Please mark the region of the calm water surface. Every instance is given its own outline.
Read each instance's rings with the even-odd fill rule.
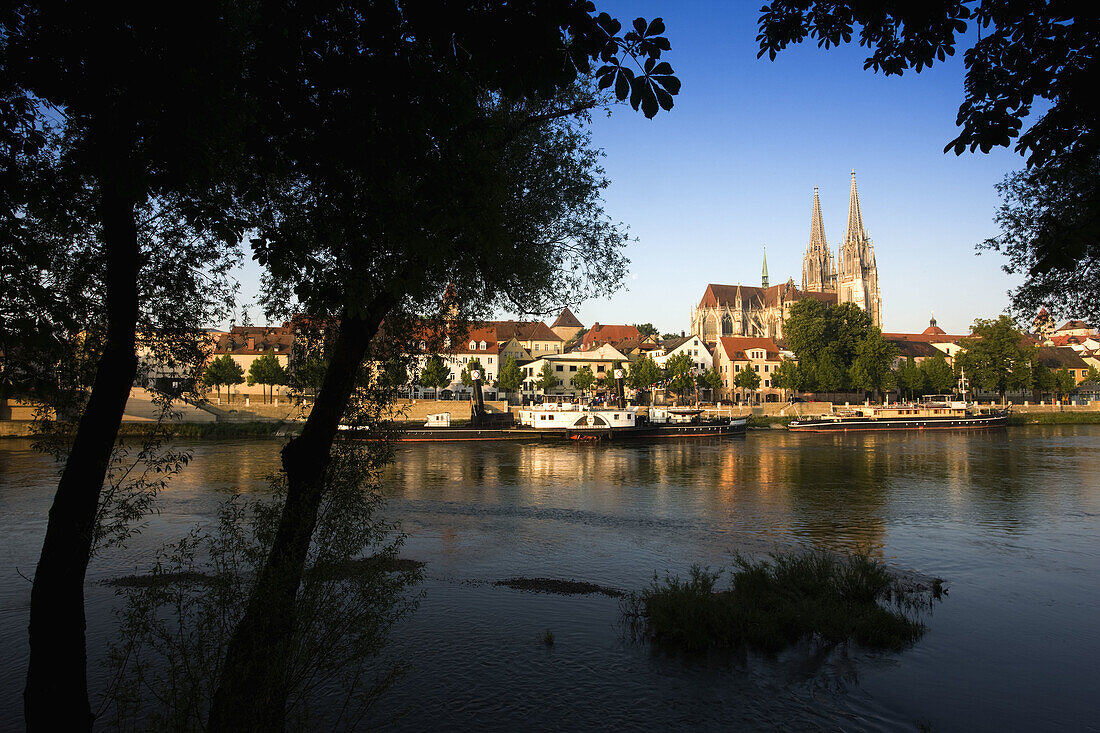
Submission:
[[[1039,426],[987,432],[837,436],[757,432],[726,442],[626,446],[426,445],[401,449],[387,480],[388,512],[410,535],[402,555],[426,562],[425,598],[419,610],[394,632],[390,651],[414,665],[378,710],[401,730],[703,729],[854,730],[1100,730],[1100,442],[1100,426]],[[666,572],[684,574],[693,562],[728,567],[731,554],[793,547],[869,550],[897,568],[947,579],[951,595],[928,620],[930,631],[915,647],[897,656],[843,648],[824,655],[800,648],[773,659],[745,656],[688,660],[666,656],[627,638],[618,622],[618,601],[600,596],[564,597],[493,587],[493,581],[516,576],[567,578],[634,590]],[[127,551],[105,554],[90,567],[87,595],[93,688],[103,690],[99,661],[113,627],[114,592],[98,581],[149,567],[158,547],[198,524],[211,524],[219,503],[234,492],[264,492],[281,444],[272,440],[194,443],[195,461],[160,500],[161,512]],[[0,441],[0,705],[0,728],[19,728],[29,584],[18,575],[33,572],[55,483],[53,465],[22,441]],[[553,648],[541,644],[546,629],[555,633]]]

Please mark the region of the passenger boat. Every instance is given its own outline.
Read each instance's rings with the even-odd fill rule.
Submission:
[[[814,417],[799,418],[790,422],[788,429],[792,431],[813,432],[894,430],[965,429],[1000,427],[1007,424],[1008,411],[994,408],[977,408],[974,404],[946,395],[925,396],[919,403],[897,403],[893,404],[835,407],[831,413]]]
[[[692,409],[652,409],[649,415],[639,415],[636,407],[595,406],[569,402],[555,402],[526,407],[517,412],[519,425],[497,426],[483,424],[467,426],[451,426],[448,413],[430,416],[425,425],[404,429],[396,439],[400,442],[528,441],[583,441],[694,438],[718,438],[745,433],[747,418],[705,419],[703,411]]]

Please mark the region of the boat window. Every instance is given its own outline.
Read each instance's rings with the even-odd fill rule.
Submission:
[[[614,419],[617,420],[619,419],[619,414],[614,414]]]

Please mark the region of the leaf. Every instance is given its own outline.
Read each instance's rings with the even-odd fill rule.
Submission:
[[[628,70],[620,69],[616,75],[615,88],[616,97],[620,100],[625,100],[630,90],[630,80],[627,78]]]
[[[646,32],[647,27],[647,23],[644,18],[638,17],[633,22],[633,27],[636,32],[640,36],[644,36]]]
[[[665,32],[666,28],[662,17],[657,17],[651,21],[644,35],[649,36],[659,36]]]

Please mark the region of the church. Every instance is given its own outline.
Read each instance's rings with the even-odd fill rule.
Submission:
[[[763,263],[761,287],[709,284],[692,315],[692,331],[711,344],[724,336],[766,337],[774,340],[783,339],[782,324],[792,304],[806,298],[814,298],[828,304],[854,302],[869,314],[875,326],[882,328],[882,306],[874,248],[863,224],[854,170],[851,181],[847,231],[835,258],[827,245],[817,187],[814,192],[810,240],[804,256],[801,289],[795,286],[794,279],[770,287],[766,257]]]

